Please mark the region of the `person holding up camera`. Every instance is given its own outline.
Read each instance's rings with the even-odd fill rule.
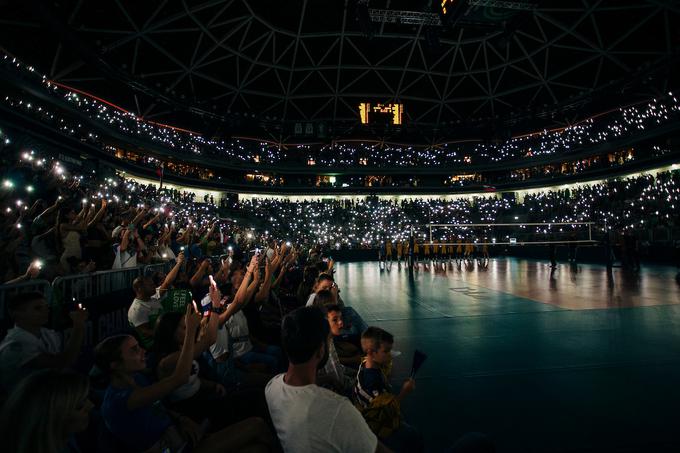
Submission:
[[[10,315],[14,321],[14,327],[8,330],[7,334],[0,345],[0,382],[6,391],[11,390],[23,378],[35,371],[48,368],[61,369],[72,366],[78,357],[82,347],[88,313],[79,305],[69,314],[74,325],[68,341],[64,344],[62,335],[54,330],[45,328],[49,318],[49,307],[43,294],[37,292],[21,293],[11,299],[8,305]]]

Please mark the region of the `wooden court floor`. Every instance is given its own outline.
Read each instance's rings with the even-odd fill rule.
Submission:
[[[616,268],[609,274],[601,265],[560,265],[553,273],[546,262],[495,258],[485,266],[422,269],[412,274],[394,264],[387,270],[380,270],[376,262],[339,264],[336,276],[344,301],[358,311],[369,325],[381,326],[396,335],[395,349],[403,353],[395,359],[393,379],[396,388],[409,372],[413,351],[420,348],[430,356],[417,377],[417,389],[402,406],[405,419],[423,432],[428,451],[439,452],[464,433],[474,431],[488,433],[501,452],[588,451],[679,451],[680,365],[680,286],[676,283],[674,267],[644,267],[639,274],[629,275]]]

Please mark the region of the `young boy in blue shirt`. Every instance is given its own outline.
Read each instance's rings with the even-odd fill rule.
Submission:
[[[371,428],[386,445],[396,452],[418,452],[423,451],[423,440],[421,434],[414,428],[401,420],[400,405],[403,399],[415,389],[415,380],[410,378],[405,381],[398,395],[393,394],[387,376],[392,363],[391,353],[394,341],[393,337],[389,332],[377,327],[369,327],[362,333],[361,342],[362,349],[365,354],[365,361],[360,365],[357,377],[357,383],[354,390],[354,396],[355,404],[362,414]]]

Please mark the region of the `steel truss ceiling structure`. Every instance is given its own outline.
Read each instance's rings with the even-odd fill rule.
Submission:
[[[29,0],[0,16],[0,45],[56,81],[94,93],[152,120],[191,126],[197,112],[204,122],[244,114],[272,122],[325,121],[329,127],[358,124],[358,102],[403,102],[408,125],[435,128],[474,120],[504,119],[527,112],[558,111],[555,121],[564,121],[571,105],[582,111],[599,91],[618,102],[668,89],[673,64],[678,55],[680,6],[673,0],[567,0],[531,1],[531,8],[508,7],[522,2],[458,1],[458,19],[450,26],[370,22],[374,30],[370,39],[362,32],[362,22],[356,18],[356,0],[261,2],[243,0],[101,1],[63,0],[57,3]],[[370,0],[370,9],[432,12],[429,1]]]

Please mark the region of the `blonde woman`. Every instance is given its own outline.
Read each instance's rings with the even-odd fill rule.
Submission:
[[[74,441],[73,435],[86,429],[89,422],[89,412],[94,407],[88,398],[89,384],[86,377],[72,372],[62,372],[55,370],[47,370],[34,373],[23,381],[14,390],[5,404],[0,419],[0,437],[3,441],[3,451],[18,453],[59,453],[80,451]]]

